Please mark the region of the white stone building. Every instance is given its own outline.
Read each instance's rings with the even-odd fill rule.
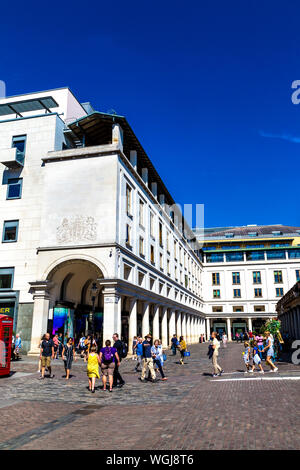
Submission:
[[[41,335],[46,331],[60,331],[73,336],[93,329],[107,339],[116,331],[131,345],[133,336],[150,332],[167,346],[173,333],[183,334],[189,343],[196,342],[205,329],[202,283],[203,269],[199,247],[192,231],[188,228],[183,237],[182,216],[168,191],[134,133],[124,117],[94,111],[89,103],[81,104],[68,88],[64,88],[0,99],[0,156],[2,183],[0,187],[0,225],[2,229],[2,241],[0,249],[0,311],[14,315],[16,331],[21,333],[25,350],[36,353]]]
[[[218,331],[222,330],[227,332],[229,339],[238,331],[257,330],[266,319],[277,317],[276,306],[278,301],[300,278],[300,227],[293,227],[280,225],[268,226],[248,225],[250,226],[204,229],[204,237],[194,229],[199,242],[203,243],[203,286],[207,335],[213,330]]]

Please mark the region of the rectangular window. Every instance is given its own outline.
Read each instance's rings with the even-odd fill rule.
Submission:
[[[141,236],[139,239],[139,252],[140,256],[144,257],[144,240]]]
[[[154,215],[151,211],[150,213],[150,234],[153,238],[154,236]]]
[[[167,274],[170,275],[170,261],[171,260],[167,259]]]
[[[241,296],[241,290],[239,289],[234,289],[233,292],[234,296],[233,294],[234,298],[240,298]]]
[[[223,306],[213,306],[212,308],[212,312],[223,312]]]
[[[160,268],[162,271],[164,267],[163,262],[163,255],[164,254],[160,253]]]
[[[171,234],[168,230],[167,232],[167,251],[170,252],[170,240]]]
[[[16,199],[21,198],[22,190],[22,178],[10,178],[12,179],[8,179],[6,200],[7,199]]]
[[[177,243],[175,239],[174,242],[174,257],[177,261]]]
[[[300,280],[300,270],[296,270],[296,281],[299,282]]]
[[[16,242],[18,237],[18,229],[19,221],[17,220],[15,221],[4,221],[3,234],[2,242]]]
[[[150,260],[153,265],[155,262],[154,247],[153,245],[150,245]]]
[[[283,295],[283,288],[276,288],[276,297],[282,297]]]
[[[282,277],[282,271],[274,271],[274,283],[281,283],[283,282]]]
[[[144,226],[144,203],[140,198],[139,203],[139,224],[143,226]]]
[[[159,222],[159,243],[162,248],[163,246],[163,233],[162,224],[163,223]]]
[[[14,268],[0,268],[0,290],[7,289],[11,289],[13,288]]]
[[[261,272],[259,271],[255,272],[253,272],[253,283],[257,284],[261,284]]]
[[[220,298],[220,290],[213,290],[213,298]]]
[[[219,273],[212,273],[212,284],[215,285],[220,285],[220,277]]]
[[[250,252],[246,252],[246,259],[249,261],[264,260],[264,251],[254,251]]]
[[[240,273],[238,272],[233,272],[232,275],[232,283],[235,284],[240,284]]]
[[[288,253],[288,257],[291,259],[296,258],[300,258],[300,249],[297,249],[293,250],[289,250]]]
[[[218,253],[212,254],[214,253],[210,253],[206,255],[206,261],[209,262],[224,262],[224,257],[223,253]]]
[[[226,253],[226,261],[230,262],[231,261],[243,261],[244,257],[243,256],[243,252],[237,252],[235,253]]]
[[[275,250],[273,251],[267,252],[267,259],[284,259],[286,258],[285,251],[281,250]]]
[[[260,288],[255,288],[254,291],[254,296],[257,297],[262,297],[262,289]]]
[[[265,306],[263,305],[259,306],[254,306],[254,312],[264,312],[265,310]]]
[[[188,275],[185,275],[185,288],[188,288],[188,283],[189,285],[188,280]]]
[[[242,306],[233,306],[233,312],[244,312],[244,307]]]
[[[12,148],[16,148],[17,150],[16,158],[20,163],[24,164],[25,155],[26,143],[26,135],[23,135],[19,136],[14,136],[12,139]]]
[[[131,228],[127,223],[126,228],[126,245],[131,246]]]
[[[178,281],[178,270],[176,265],[175,268],[175,280]]]
[[[127,215],[132,215],[132,189],[127,183],[126,188],[126,207]]]

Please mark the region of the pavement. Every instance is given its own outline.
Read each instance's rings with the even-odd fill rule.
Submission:
[[[168,381],[153,383],[142,383],[137,379],[141,375],[134,372],[135,361],[128,359],[122,361],[120,371],[126,383],[123,388],[115,388],[111,394],[102,390],[98,380],[95,394],[91,394],[87,388],[86,364],[80,358],[73,364],[70,381],[65,380],[62,360],[53,361],[54,379],[38,380],[37,359],[24,356],[21,361],[12,363],[11,377],[0,377],[0,450],[26,449],[53,450],[97,449],[110,450],[261,450],[300,449],[300,414],[298,405],[300,392],[300,366],[287,362],[278,362],[279,372],[272,374],[264,363],[265,374],[245,374],[242,356],[243,344],[229,343],[226,348],[220,348],[219,361],[225,372],[221,377],[213,378],[211,361],[207,358],[207,344],[190,345],[191,357],[186,358],[184,366],[179,364],[179,355],[173,356],[169,350],[165,368]]]

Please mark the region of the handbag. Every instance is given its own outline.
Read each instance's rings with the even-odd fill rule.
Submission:
[[[185,357],[190,357],[190,351],[185,351],[184,354]]]

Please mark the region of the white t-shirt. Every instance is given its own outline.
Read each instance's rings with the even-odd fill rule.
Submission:
[[[214,351],[217,355],[218,353],[218,351],[220,347],[220,342],[216,339],[218,338],[214,338],[212,342],[212,345],[215,346]]]

